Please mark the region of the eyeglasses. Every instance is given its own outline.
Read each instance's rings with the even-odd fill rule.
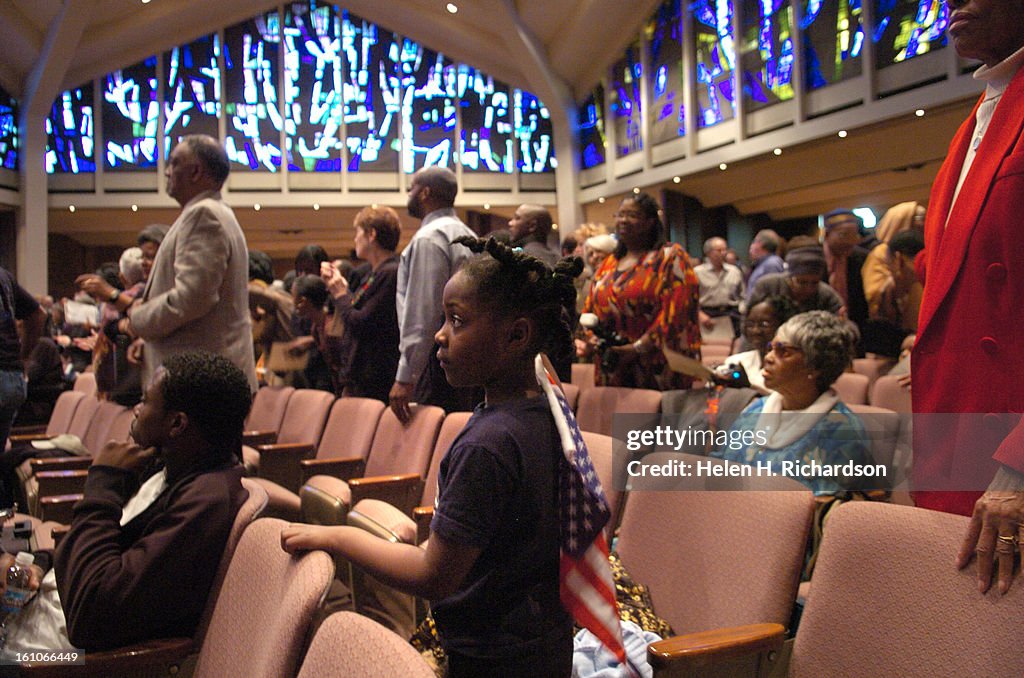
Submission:
[[[767,350],[769,352],[774,352],[777,357],[781,359],[787,359],[791,354],[798,353],[803,353],[802,349],[796,346],[782,342],[776,341],[771,341],[766,344]]]
[[[775,323],[768,321],[761,321],[757,322],[753,321],[744,321],[743,326],[744,330],[749,331],[758,329],[763,330],[774,330],[776,326]]]

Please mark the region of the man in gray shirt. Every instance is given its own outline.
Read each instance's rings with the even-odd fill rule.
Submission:
[[[447,411],[474,405],[449,385],[437,361],[434,336],[444,323],[442,299],[445,284],[471,254],[468,248],[452,243],[457,237],[475,235],[457,216],[453,206],[458,189],[456,175],[443,167],[426,167],[415,173],[409,188],[407,208],[410,215],[422,219],[421,226],[401,255],[398,277],[396,301],[400,332],[400,359],[394,383],[389,395],[390,406],[401,421],[406,423],[411,417],[410,402],[442,406]]]
[[[705,263],[694,267],[700,283],[699,302],[699,320],[703,328],[710,329],[714,327],[714,318],[729,316],[732,320],[734,337],[739,335],[739,307],[744,295],[743,272],[736,266],[726,262],[725,258],[728,246],[725,240],[719,237],[713,237],[705,241],[703,249],[706,259]]]

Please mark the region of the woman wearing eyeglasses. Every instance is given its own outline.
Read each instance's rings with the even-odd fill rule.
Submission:
[[[610,338],[605,344],[603,358],[596,361],[596,381],[600,385],[668,390],[689,387],[691,378],[669,370],[661,349],[666,346],[671,350],[695,357],[699,355],[700,332],[697,320],[699,283],[682,246],[665,242],[658,203],[648,194],[639,194],[624,199],[616,215],[619,244],[615,252],[606,258],[595,274],[591,290],[584,305],[584,312],[597,315],[599,326],[594,333]]]
[[[764,359],[769,349],[768,345],[781,325],[796,313],[795,305],[786,297],[773,295],[750,308],[742,326],[746,343],[756,348],[729,356],[725,361],[725,365],[733,366],[738,365],[743,367],[751,387],[762,395],[768,395],[771,391],[765,384],[762,372]]]
[[[764,358],[763,375],[765,386],[772,391],[769,395],[755,400],[736,420],[732,431],[753,431],[754,444],[748,445],[723,446],[712,456],[748,464],[771,462],[773,472],[787,472],[783,462],[792,462],[793,477],[808,485],[818,496],[868,487],[863,477],[843,474],[800,474],[813,464],[830,469],[853,461],[850,471],[871,462],[870,443],[861,420],[842,403],[831,385],[851,362],[856,336],[847,323],[833,314],[823,311],[810,311],[792,317],[780,326]]]

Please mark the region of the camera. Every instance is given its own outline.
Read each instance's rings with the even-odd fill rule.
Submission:
[[[596,315],[592,313],[583,313],[579,320],[581,326],[591,331],[597,339],[596,350],[600,357],[601,370],[606,374],[614,372],[618,368],[619,354],[608,349],[612,347],[623,346],[632,343],[628,339],[603,326]]]

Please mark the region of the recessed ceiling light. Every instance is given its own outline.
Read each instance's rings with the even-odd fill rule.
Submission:
[[[776,148],[773,150],[773,154],[777,156],[780,156],[782,153],[783,152],[781,148]]]
[[[923,117],[925,114],[925,110],[923,109],[917,109],[914,114],[918,117]]]
[[[677,184],[681,182],[681,177],[677,176],[673,177],[673,183],[675,183]]]
[[[138,211],[138,207],[136,204],[132,204],[131,206],[131,210],[132,212],[136,212]]]
[[[260,203],[256,203],[253,205],[253,209],[256,211],[260,211],[261,209],[261,205]]]
[[[552,230],[557,231],[558,229],[558,225],[557,223],[553,223],[552,226]]]
[[[598,201],[600,204],[604,204],[606,200],[604,197],[599,197]]]
[[[840,130],[837,135],[841,138],[845,138],[848,136],[848,132],[845,130]]]
[[[73,205],[69,205],[68,210],[69,208],[69,212],[73,213],[76,211],[76,207]]]
[[[634,187],[633,189],[633,193],[635,194],[639,194],[640,193],[640,189],[638,187]]]
[[[491,207],[492,206],[488,203],[486,203],[482,206],[485,210],[489,210]]]
[[[719,168],[721,171],[725,171],[728,167],[727,163],[726,163],[722,162],[724,163],[720,163]]]
[[[152,1],[150,0],[141,0],[142,4],[148,4]]]
[[[320,210],[320,206],[319,203],[314,203],[312,207],[313,207],[314,211],[318,211]]]
[[[449,13],[453,14],[457,13],[459,8],[456,4],[450,2],[446,4],[446,8]]]

